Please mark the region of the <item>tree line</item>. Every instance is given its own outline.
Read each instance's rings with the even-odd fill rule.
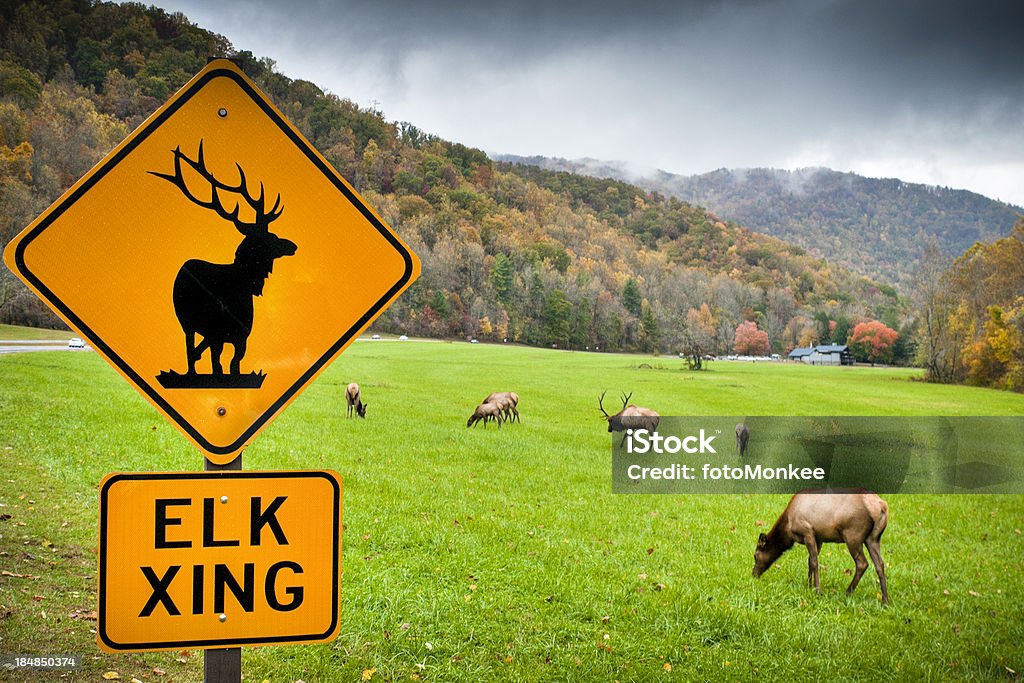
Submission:
[[[918,270],[914,301],[918,316],[918,333],[917,362],[925,369],[928,379],[938,382],[971,384],[1024,392],[1024,219],[1020,219],[1008,236],[990,243],[977,243],[949,264],[932,244]]]

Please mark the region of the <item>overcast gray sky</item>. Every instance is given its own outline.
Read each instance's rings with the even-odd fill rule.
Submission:
[[[796,168],[814,166],[968,189],[1024,207],[1024,1],[947,0],[710,0],[591,3],[574,0],[440,1],[210,0],[153,0],[170,11],[182,11],[197,24],[226,36],[238,48],[274,59],[285,75],[309,80],[344,98],[381,109],[389,120],[408,121],[426,131],[491,152],[626,161],[636,167],[690,174],[726,167]]]

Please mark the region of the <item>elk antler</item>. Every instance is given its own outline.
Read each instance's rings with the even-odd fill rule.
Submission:
[[[623,401],[623,409],[625,409],[632,395],[632,391],[629,395],[626,395],[623,391],[622,395]]]
[[[265,211],[265,197],[264,186],[261,180],[259,196],[254,198],[248,193],[245,175],[240,163],[235,164],[239,174],[239,181],[237,185],[229,185],[217,180],[206,167],[202,140],[200,141],[196,160],[189,159],[178,146],[173,150],[174,158],[174,174],[151,171],[147,173],[171,182],[191,201],[201,207],[214,210],[220,217],[233,223],[244,236],[256,231],[267,232],[269,223],[277,219],[283,212],[279,193],[269,213]],[[182,160],[211,185],[211,200],[204,201],[195,196],[189,189],[182,173]],[[255,222],[249,223],[241,220],[238,215],[241,204],[237,201],[234,210],[229,212],[222,203],[218,190],[240,195],[255,212]]]
[[[604,391],[599,399],[599,405],[602,412],[606,418],[611,418],[603,407],[603,399],[606,393],[606,390],[605,393]]]

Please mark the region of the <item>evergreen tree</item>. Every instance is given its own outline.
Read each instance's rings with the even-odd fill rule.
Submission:
[[[636,282],[631,276],[627,280],[624,286],[622,296],[622,301],[624,308],[635,316],[639,317],[642,313],[642,298]]]

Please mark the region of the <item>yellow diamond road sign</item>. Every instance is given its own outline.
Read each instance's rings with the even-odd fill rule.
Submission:
[[[100,486],[100,508],[97,641],[107,651],[232,647],[242,645],[286,644],[333,641],[339,631],[341,563],[341,480],[334,471],[117,473],[106,476]]]
[[[222,59],[212,62],[6,247],[5,262],[218,465],[227,463],[419,275],[419,262],[413,253],[235,65]]]

